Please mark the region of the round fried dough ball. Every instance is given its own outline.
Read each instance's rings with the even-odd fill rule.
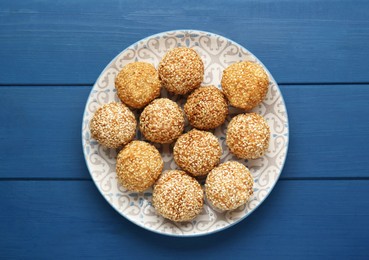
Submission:
[[[270,130],[268,125],[266,121],[263,117],[255,113],[239,114],[231,120],[228,126],[226,136],[226,143],[232,153],[236,155],[237,157],[245,159],[255,159],[260,157],[264,155],[269,146],[270,134]]]
[[[205,175],[217,165],[219,164],[220,159],[222,152],[220,144],[216,136],[209,132],[194,129],[189,132],[180,136],[176,142],[173,149],[175,163],[184,170],[190,173],[194,176],[201,176]]]
[[[178,222],[188,221],[193,219],[202,211],[204,198],[203,190],[197,180],[187,174],[183,171],[177,170],[172,170],[163,173],[157,182],[154,186],[152,201],[153,205],[157,212],[165,218]]]
[[[174,102],[166,98],[161,98],[155,100],[145,107],[140,117],[140,129],[145,138],[150,141],[160,143],[170,143],[177,139],[182,133],[184,129],[184,114],[180,107]]]
[[[247,167],[242,164],[235,161],[228,161],[228,162],[221,164],[210,172],[207,177],[205,185],[205,191],[207,199],[211,205],[220,210],[234,210],[247,202],[253,193],[253,178]]]
[[[213,129],[223,124],[228,114],[228,104],[223,92],[214,86],[208,86],[204,87],[200,87],[190,94],[184,107],[184,110],[190,124],[194,127],[203,130]]]
[[[204,65],[200,57],[194,49],[183,47],[179,47],[171,50],[165,54],[159,65],[158,70],[161,81],[166,89],[171,92],[177,94],[183,95],[190,92],[200,86],[204,76]]]
[[[246,110],[250,110],[255,107],[264,100],[268,90],[269,80],[267,73],[264,70],[262,66],[253,62],[245,61],[241,62],[235,63],[226,68],[223,72],[221,83],[223,91],[232,106]]]
[[[158,74],[154,66],[148,63],[144,62],[134,62],[127,65],[120,71],[115,80],[115,86],[117,90],[117,94],[121,101],[131,107],[139,109],[145,106],[160,95],[161,83],[159,79]]]
[[[118,179],[121,184],[127,189],[131,191],[140,192],[145,190],[153,185],[160,175],[162,171],[164,163],[160,154],[158,150],[152,145],[146,142],[142,141],[132,141],[120,151],[117,157],[116,170]]]
[[[122,103],[112,102],[101,107],[96,111],[93,117],[90,122],[90,129],[92,137],[98,141],[101,144],[109,148],[117,148],[126,144],[134,138],[137,124],[135,117],[131,110],[126,106]]]

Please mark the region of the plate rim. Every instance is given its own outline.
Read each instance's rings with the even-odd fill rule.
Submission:
[[[284,98],[278,84],[266,66],[251,52],[246,48],[234,41],[222,35],[217,34],[212,32],[194,29],[177,29],[175,30],[170,30],[157,33],[150,35],[139,40],[128,46],[120,52],[109,62],[98,76],[89,93],[86,102],[82,117],[81,139],[82,147],[85,163],[92,181],[101,195],[116,212],[130,222],[148,231],[158,234],[171,237],[178,237],[183,238],[198,237],[210,235],[220,232],[232,227],[245,219],[257,209],[269,197],[279,180],[284,168],[288,155],[290,136],[290,132],[288,112]],[[239,47],[245,50],[254,56],[256,60],[260,63],[267,72],[274,82],[280,93],[280,97],[282,101],[285,108],[286,120],[287,135],[286,148],[286,155],[281,166],[280,171],[276,180],[266,195],[255,208],[249,211],[245,215],[231,223],[226,226],[222,227],[218,229],[206,232],[194,234],[181,234],[165,233],[155,229],[150,229],[139,222],[135,222],[130,219],[121,212],[115,208],[113,204],[106,198],[100,188],[94,180],[88,163],[86,158],[85,145],[85,139],[83,135],[84,123],[84,119],[87,109],[88,104],[88,100],[95,86],[98,82],[99,78],[104,74],[106,70],[122,53],[138,44],[142,41],[157,37],[171,33],[175,33],[178,32],[198,32],[203,34],[207,34],[211,36],[219,36],[224,38]]]

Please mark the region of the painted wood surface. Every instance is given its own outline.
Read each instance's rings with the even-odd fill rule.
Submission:
[[[176,29],[197,29],[214,32],[234,40],[250,50],[265,64],[279,83],[354,82],[369,82],[367,70],[369,66],[369,40],[368,1],[290,1],[192,1],[121,1],[115,0],[101,1],[17,1],[5,0],[0,2],[0,59],[5,63],[1,67],[0,84],[92,84],[109,61],[129,45],[145,37],[164,31]]]
[[[118,1],[16,1],[0,0],[0,147],[0,259],[65,259],[87,257],[110,259],[122,258],[153,259],[157,258],[200,259],[249,259],[369,259],[369,225],[369,174],[367,156],[369,152],[369,2],[344,0],[258,1]],[[134,225],[114,211],[99,193],[92,181],[85,165],[81,144],[81,125],[83,110],[92,85],[106,65],[114,56],[133,43],[152,34],[181,28],[209,31],[225,36],[241,44],[255,54],[267,67],[280,85],[287,107],[290,123],[290,142],[287,160],[280,180],[268,199],[250,216],[232,228],[210,236],[185,239],[173,238],[157,235]]]
[[[91,179],[85,165],[81,145],[81,125],[84,106],[91,88],[82,86],[54,87],[16,87],[0,87],[0,123],[0,135],[3,151],[0,155],[0,178],[62,178]],[[369,85],[297,86],[280,86],[287,106],[290,124],[290,140],[288,158],[281,178],[342,178],[369,177],[368,163],[369,146],[362,145],[369,142]]]
[[[367,259],[368,253],[369,227],[367,223],[369,212],[369,186],[369,181],[279,181],[271,195],[259,208],[245,220],[227,230],[208,236],[193,238],[173,238],[152,233],[136,226],[115,212],[111,208],[97,191],[92,181],[26,181],[4,182],[0,183],[1,192],[0,201],[1,212],[0,219],[0,243],[2,256],[39,259],[44,258],[63,258],[90,257],[106,259],[114,258],[125,259],[154,259],[158,258],[173,259],[206,259],[212,258],[225,259],[294,258],[310,259],[338,257],[348,259]]]

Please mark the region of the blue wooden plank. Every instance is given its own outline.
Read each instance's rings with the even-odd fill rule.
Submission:
[[[14,178],[19,177],[36,177],[53,178],[57,177],[72,178],[90,178],[86,167],[81,146],[81,130],[83,110],[90,90],[90,87],[54,87],[50,88],[44,87],[0,87],[0,140],[3,151],[0,155],[0,177]]]
[[[2,193],[0,197],[0,244],[1,256],[5,258],[13,257],[38,259],[54,257],[61,258],[92,257],[99,258],[150,259],[154,258],[177,259],[212,259],[216,257],[220,259],[255,259],[265,258],[322,259],[367,259],[369,255],[368,243],[369,237],[369,226],[367,222],[369,214],[369,188],[369,181],[280,181],[268,199],[249,217],[232,228],[210,236],[184,239],[161,236],[147,231],[132,224],[115,212],[104,200],[91,181],[44,181],[40,182],[26,181],[5,182],[1,181],[0,186]]]
[[[0,155],[0,178],[90,178],[84,162],[80,137],[83,109],[91,87],[71,87],[0,87],[0,94],[0,144],[3,151]],[[290,145],[286,164],[281,178],[298,178],[343,177],[348,178],[369,177],[367,154],[369,154],[369,146],[365,145],[369,142],[369,85],[357,85],[337,86],[281,86],[288,110],[290,123]]]
[[[0,84],[92,84],[109,61],[126,47],[143,38],[162,31],[185,28],[209,31],[223,35],[234,40],[247,48],[260,58],[270,70],[278,82],[369,82],[369,76],[367,72],[369,57],[369,30],[368,1],[302,1],[194,1],[161,1],[154,4],[150,1],[128,1],[111,0],[102,2],[98,1],[57,1],[52,4],[42,1],[20,1],[2,0],[0,4],[0,57],[2,61],[0,65]]]
[[[290,139],[288,156],[282,176],[287,178],[300,177],[347,177],[352,178],[369,176],[369,171],[367,166],[369,150],[369,105],[369,85],[364,85],[348,86],[282,86],[281,89],[287,105],[290,128]]]

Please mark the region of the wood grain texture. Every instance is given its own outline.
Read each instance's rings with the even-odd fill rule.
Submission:
[[[3,151],[0,155],[0,178],[77,178],[90,179],[89,174],[85,165],[81,144],[81,125],[84,106],[90,91],[91,87],[69,87],[0,87],[0,133],[0,141]],[[281,178],[355,178],[369,177],[367,156],[369,152],[369,120],[369,85],[357,85],[337,86],[281,86],[281,90],[284,96],[288,111],[290,124],[290,141],[288,158]]]
[[[0,123],[0,143],[5,152],[0,153],[0,176],[9,178],[22,177],[40,177],[53,178],[57,177],[74,178],[89,178],[83,155],[81,140],[81,133],[82,119],[85,103],[91,88],[84,87],[0,87]]]
[[[300,177],[346,177],[350,178],[361,177],[369,177],[369,171],[367,166],[369,150],[369,126],[369,85],[352,85],[348,86],[281,86],[281,90],[284,96],[289,116],[290,130],[290,139],[288,156],[282,176],[287,178]]]
[[[186,28],[210,31],[232,39],[249,49],[267,66],[278,82],[288,83],[345,82],[369,82],[367,70],[369,66],[369,30],[368,1],[324,1],[219,1],[161,1],[154,3],[150,1],[125,1],[111,0],[102,2],[96,1],[15,1],[5,0],[0,2],[0,84],[92,84],[109,61],[125,48],[144,37],[163,31]]]
[[[162,236],[147,231],[129,222],[113,210],[104,200],[91,181],[68,182],[64,181],[54,182],[45,181],[39,182],[25,181],[6,182],[2,181],[0,187],[3,194],[0,198],[0,242],[1,256],[7,258],[11,257],[41,259],[53,257],[62,258],[91,257],[104,259],[133,257],[137,259],[153,259],[157,258],[172,259],[205,259],[216,254],[218,259],[228,259],[231,254],[233,259],[287,258],[310,259],[315,258],[328,259],[367,259],[369,255],[367,243],[369,239],[369,227],[367,223],[369,212],[369,185],[369,181],[280,181],[267,200],[249,217],[230,229],[209,236],[184,239]]]

